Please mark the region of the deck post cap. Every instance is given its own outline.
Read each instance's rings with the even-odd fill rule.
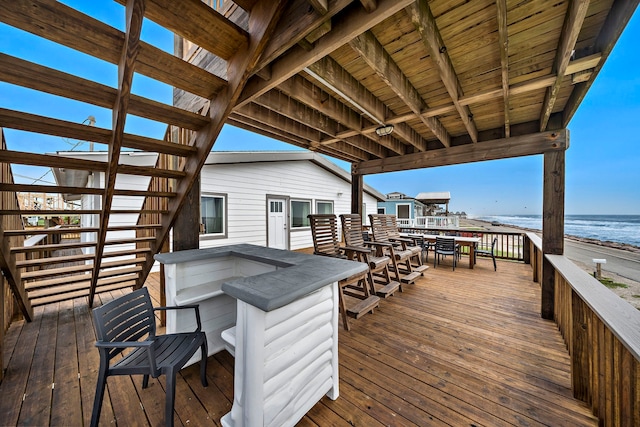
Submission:
[[[592,259],[593,262],[597,264],[606,264],[606,259]]]

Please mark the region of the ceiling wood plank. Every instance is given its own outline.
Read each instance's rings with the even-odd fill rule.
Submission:
[[[433,133],[445,147],[450,146],[450,137],[447,131],[439,120],[434,117],[426,117],[421,114],[423,110],[428,108],[427,104],[400,68],[375,37],[371,31],[367,31],[350,41],[350,46],[359,53],[361,57],[376,73],[396,94]],[[415,148],[422,149],[422,145]]]
[[[109,144],[111,140],[111,130],[105,129],[46,117],[17,111],[0,108],[0,127],[26,131],[55,136],[105,144]],[[186,145],[176,144],[151,138],[126,133],[123,138],[123,146],[144,151],[175,155],[184,157],[195,151],[195,148]]]
[[[139,52],[140,39],[145,10],[145,0],[128,0],[126,6],[126,35],[121,57],[118,67],[118,91],[115,103],[113,107],[112,130],[112,138],[109,145],[107,169],[105,173],[105,186],[102,201],[102,214],[100,218],[100,230],[97,234],[96,261],[94,265],[89,296],[89,306],[92,306],[101,266],[102,257],[113,200],[118,170],[118,166],[131,94],[131,90],[136,63],[136,59]]]
[[[562,84],[566,69],[569,63],[587,12],[589,4],[589,0],[572,0],[569,5],[565,19],[559,44],[557,49],[552,72],[557,76],[556,81],[546,92],[540,118],[540,132],[546,129]]]
[[[392,114],[388,108],[377,98],[334,60],[329,57],[325,57],[316,63],[310,65],[306,70],[314,78],[344,99],[354,108],[379,125],[386,123],[385,119]],[[393,134],[413,145],[417,145],[422,152],[426,148],[426,142],[407,126],[403,124],[398,124]],[[406,147],[392,136],[388,136],[379,138],[379,143],[398,154],[406,154]]]
[[[238,101],[239,106],[245,104],[272,89],[299,72],[332,52],[361,33],[380,23],[389,16],[401,10],[415,0],[380,0],[377,9],[370,13],[361,8],[353,8],[340,17],[341,21],[350,23],[334,29],[331,32],[316,42],[313,49],[308,51],[296,46],[292,47],[271,64],[271,78],[268,82],[258,77],[251,78]]]
[[[469,107],[459,103],[459,98],[463,96],[463,92],[454,68],[439,31],[434,17],[426,0],[418,0],[413,4],[406,8],[407,12],[420,35],[423,42],[429,52],[431,58],[438,68],[441,79],[451,98],[469,135],[474,143],[478,141],[478,132]]]
[[[117,89],[104,85],[4,54],[0,53],[0,80],[10,83],[110,109],[113,108],[117,94]],[[200,115],[132,94],[129,113],[153,120],[194,130],[200,129],[208,123],[208,119]]]
[[[551,151],[566,150],[568,146],[568,130],[559,130],[482,142],[460,146],[431,150],[425,152],[368,161],[352,165],[353,173],[363,175],[415,169],[454,165],[489,160],[494,160],[540,154]]]
[[[198,149],[197,154],[187,157],[183,169],[187,176],[177,182],[176,189],[178,196],[169,202],[169,209],[171,213],[162,218],[162,229],[157,232],[155,240],[151,244],[152,249],[161,247],[167,236],[194,183],[225,122],[239,98],[249,78],[255,70],[257,63],[265,48],[267,42],[275,30],[283,9],[284,0],[259,2],[251,9],[248,26],[250,37],[250,41],[247,49],[238,51],[228,62],[228,72],[229,80],[227,89],[211,100],[210,109],[210,123],[195,134],[194,146]],[[139,279],[138,286],[142,285],[154,261],[152,257],[147,257],[143,273]]]
[[[114,64],[118,64],[126,35],[118,30],[57,1],[35,0],[26,1],[0,0],[1,13],[0,21],[68,47]],[[142,42],[136,72],[170,85],[206,98],[211,98],[226,86],[226,82],[215,75],[146,43]]]
[[[563,112],[563,126],[567,126],[599,73],[616,43],[640,2],[640,0],[615,0],[607,17],[602,29],[598,35],[593,47],[594,54],[599,53],[602,58],[594,69],[591,78],[586,82],[575,85]]]
[[[510,138],[510,128],[509,75],[508,25],[507,24],[507,9],[506,0],[496,0],[498,29],[499,37],[499,48],[501,60],[501,77],[503,94],[504,124],[506,138]]]

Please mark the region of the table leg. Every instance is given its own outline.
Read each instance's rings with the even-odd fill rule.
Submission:
[[[474,244],[470,244],[469,247],[469,269],[473,269],[474,267],[475,250],[474,246],[476,246]]]

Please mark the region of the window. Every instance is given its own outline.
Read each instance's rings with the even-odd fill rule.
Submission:
[[[311,212],[311,201],[291,200],[291,227],[293,228],[310,227],[309,219],[307,217]]]
[[[317,201],[316,204],[316,213],[321,214],[332,214],[333,212],[333,202],[329,201]]]
[[[201,198],[201,221],[203,225],[203,233],[209,235],[218,235],[222,236],[226,235],[226,195],[203,195]]]

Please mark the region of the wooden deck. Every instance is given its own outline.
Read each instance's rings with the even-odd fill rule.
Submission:
[[[343,425],[370,426],[380,425],[525,426],[547,425],[560,426],[598,425],[588,408],[571,397],[569,357],[555,324],[540,318],[540,287],[531,281],[531,267],[520,263],[500,262],[495,273],[490,259],[480,259],[474,270],[459,267],[454,272],[446,263],[428,270],[425,278],[404,287],[405,291],[381,302],[380,310],[353,322],[351,332],[340,330],[340,398],[334,402],[324,397],[298,425],[338,426]],[[15,322],[7,333],[5,347],[6,378],[0,385],[0,425],[88,425],[98,369],[98,353],[93,345],[95,337],[85,297],[71,301],[36,308],[35,322]],[[196,365],[183,370],[177,386],[175,425],[219,425],[220,417],[230,410],[233,394],[233,358],[225,351],[208,359],[209,387],[203,388],[200,384]],[[151,380],[149,389],[141,390],[141,378],[110,377],[100,425],[163,425],[164,380]],[[153,297],[158,298],[158,274],[152,274],[147,281]],[[98,295],[96,305],[121,295],[122,290]]]

